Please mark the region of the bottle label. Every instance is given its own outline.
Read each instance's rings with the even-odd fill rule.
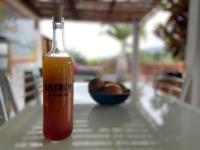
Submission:
[[[71,83],[47,83],[49,84],[44,84],[44,90],[45,94],[46,94],[51,97],[63,97],[67,96],[72,92],[73,88],[73,84]]]

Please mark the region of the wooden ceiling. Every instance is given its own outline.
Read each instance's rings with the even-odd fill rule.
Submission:
[[[130,22],[137,21],[141,20],[145,16],[156,6],[159,4],[160,0],[60,0],[62,1],[63,10],[64,10],[63,15],[65,19],[80,20],[91,21],[112,22]],[[20,0],[24,5],[30,9],[41,18],[48,18],[50,19],[54,15],[55,5],[61,1],[55,0]]]

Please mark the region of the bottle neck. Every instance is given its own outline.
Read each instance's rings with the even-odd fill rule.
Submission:
[[[52,50],[55,51],[64,51],[64,40],[63,36],[65,35],[63,35],[64,23],[62,22],[53,22],[53,35],[52,46]]]

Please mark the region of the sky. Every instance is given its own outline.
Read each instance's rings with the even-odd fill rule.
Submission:
[[[97,22],[93,22],[73,21],[65,21],[64,36],[64,40],[65,38],[64,44],[66,49],[75,51],[79,52],[84,56],[89,59],[100,58],[107,58],[115,56],[119,54],[121,50],[121,46],[119,42],[113,38],[105,34],[106,29],[108,28],[105,24]],[[155,36],[153,32],[157,25],[161,23],[162,24],[166,22],[169,16],[168,12],[159,11],[156,13],[147,20],[144,26],[144,30],[145,30],[147,35],[145,39],[140,39],[140,50],[148,50],[150,51],[155,48],[163,48],[164,44],[162,40]],[[43,35],[47,37],[52,38],[52,25],[51,20],[42,20],[40,23],[40,28],[42,35]],[[128,43],[132,44],[132,37],[128,38]],[[127,51],[131,51],[131,47],[130,46],[127,50]]]

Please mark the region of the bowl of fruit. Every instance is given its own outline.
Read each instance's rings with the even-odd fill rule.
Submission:
[[[99,79],[94,79],[89,82],[88,90],[89,88],[89,93],[94,100],[98,103],[104,105],[114,105],[119,104],[123,102],[128,98],[130,94],[130,90],[122,84],[117,82],[105,81],[103,81]]]

